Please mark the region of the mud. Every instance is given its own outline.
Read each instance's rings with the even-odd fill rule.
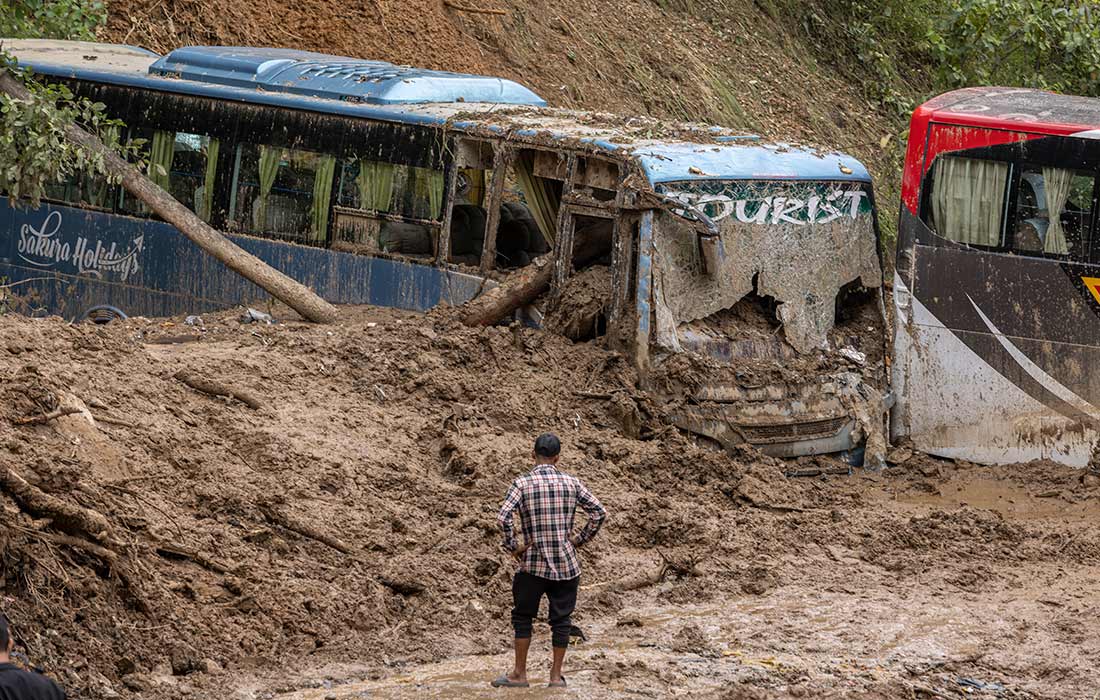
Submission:
[[[595,265],[570,277],[559,294],[550,301],[543,326],[548,330],[574,340],[590,340],[606,332],[607,315],[611,302],[611,275],[608,266]]]
[[[597,345],[525,329],[468,329],[450,321],[445,310],[426,316],[365,308],[344,310],[341,323],[325,328],[295,322],[275,308],[276,325],[240,324],[236,313],[205,316],[201,329],[173,320],[134,319],[104,327],[0,316],[0,461],[46,492],[104,515],[115,533],[113,564],[56,540],[53,522],[27,515],[4,493],[3,600],[30,657],[78,697],[208,698],[311,697],[489,697],[483,683],[507,666],[510,562],[499,549],[493,518],[507,483],[526,468],[532,436],[553,429],[564,437],[564,468],[581,476],[608,506],[612,519],[584,554],[585,575],[576,622],[588,636],[566,661],[573,692],[581,697],[698,695],[704,697],[970,697],[959,678],[999,684],[1004,698],[1084,698],[1096,684],[1097,477],[1047,463],[987,469],[892,453],[895,465],[881,475],[848,474],[826,457],[783,463],[744,449],[726,455],[698,445],[665,424],[624,359]],[[180,368],[255,395],[262,408],[197,392],[172,378]],[[40,425],[18,426],[15,421],[73,403],[87,409]],[[532,657],[532,677],[542,680],[548,635],[540,625]],[[623,581],[641,576],[657,581],[630,591]],[[638,421],[637,431],[624,430],[625,414]]]

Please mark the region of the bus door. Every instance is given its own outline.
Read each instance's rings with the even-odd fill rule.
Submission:
[[[1089,370],[1100,358],[1100,293],[1091,292],[1090,281],[1100,276],[1094,253],[1100,141],[940,124],[933,124],[927,146],[918,221],[903,219],[899,246],[898,325],[896,348],[901,421],[918,449],[938,455],[993,464],[1045,458],[1081,465],[1090,458],[1100,411],[1100,377]]]

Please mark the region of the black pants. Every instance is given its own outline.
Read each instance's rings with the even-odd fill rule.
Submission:
[[[564,648],[568,646],[570,632],[572,626],[571,615],[576,605],[579,577],[567,580],[558,581],[539,577],[522,571],[515,574],[512,587],[514,606],[512,612],[512,622],[515,632],[515,639],[531,638],[533,620],[537,614],[541,598],[545,593],[549,602],[549,621],[552,631],[552,646],[558,648]]]

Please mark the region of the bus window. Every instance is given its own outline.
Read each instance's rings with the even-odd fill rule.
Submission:
[[[407,219],[439,221],[441,217],[444,192],[444,178],[441,170],[391,164],[363,159],[348,160],[342,164],[341,179],[337,203],[341,206],[368,211],[392,214]]]
[[[99,175],[89,175],[83,172],[77,172],[71,174],[61,182],[53,183],[46,185],[44,199],[55,202],[74,205],[86,208],[105,210],[110,211],[117,201],[118,187],[110,184],[105,176]]]
[[[444,176],[441,170],[393,164],[365,159],[354,159],[342,162],[337,199],[336,237],[341,244],[349,244],[352,250],[380,251],[419,257],[429,257],[433,251],[433,224],[442,218],[444,191]]]
[[[102,175],[90,175],[84,172],[73,172],[62,181],[46,185],[44,198],[49,201],[76,205],[81,207],[105,210],[111,210],[117,202],[118,187],[109,183],[107,178]],[[112,138],[117,138],[118,134],[117,127],[110,127],[113,131]]]
[[[149,178],[208,223],[213,202],[216,171],[219,147],[219,140],[209,136],[191,133],[154,130],[140,130],[133,133],[133,137],[147,139],[143,155],[149,163]],[[124,191],[121,208],[126,213],[144,215],[148,213],[148,208],[129,193]]]
[[[485,207],[485,194],[491,171],[474,168],[461,168],[457,176],[456,189],[456,204],[463,204],[480,207]]]
[[[931,212],[930,226],[942,237],[961,243],[986,247],[999,247],[1002,241],[1003,219],[1009,182],[1010,164],[998,161],[945,156],[936,160],[932,173]]]
[[[241,144],[237,150],[231,199],[232,225],[240,231],[312,244],[324,244],[326,240],[331,193],[335,168],[335,157],[326,154],[265,145]]]
[[[1096,178],[1091,174],[1053,167],[1027,167],[1021,172],[1015,220],[1013,251],[1024,254],[1070,255],[1084,259],[1087,254],[1093,215],[1093,192]],[[1051,211],[1059,212],[1052,217]]]

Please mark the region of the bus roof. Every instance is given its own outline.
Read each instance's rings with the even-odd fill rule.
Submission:
[[[570,142],[637,162],[651,184],[675,181],[734,179],[784,179],[870,182],[866,168],[853,157],[786,145],[758,143],[755,136],[717,127],[549,108],[537,94],[518,83],[501,78],[418,69],[381,62],[286,49],[241,47],[185,47],[163,56],[137,47],[89,42],[5,39],[2,44],[20,63],[42,75],[393,122],[434,126],[522,139]]]
[[[1001,87],[975,87],[952,91],[933,98],[919,107],[931,120],[970,125],[1019,130],[1026,126],[1040,132],[1069,133],[1100,128],[1100,99],[1062,94],[1036,89]]]

